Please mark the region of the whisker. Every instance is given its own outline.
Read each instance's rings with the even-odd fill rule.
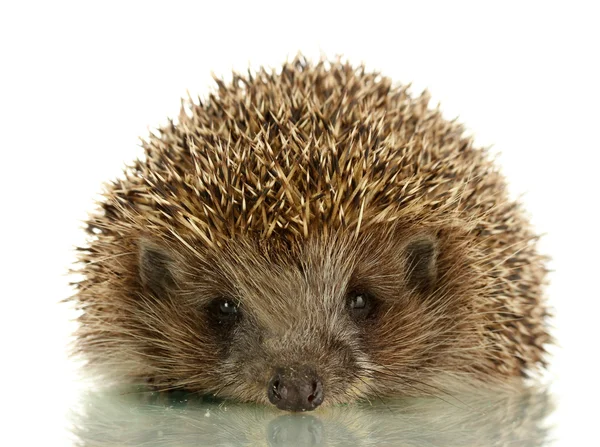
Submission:
[[[385,402],[377,391],[368,383],[361,377],[357,374],[355,374],[354,377],[361,381],[368,389],[371,392],[376,396],[384,407],[385,407],[393,414],[391,407],[385,403]],[[364,396],[367,400],[372,407],[372,404],[370,400],[369,400],[367,396]]]
[[[374,366],[386,369],[388,372],[388,374],[383,373],[383,372],[376,369],[370,369],[369,371],[378,373],[386,375],[386,377],[399,381],[403,384],[407,385],[412,388],[420,392],[432,397],[438,398],[443,401],[457,408],[460,408],[436,394],[428,392],[422,389],[417,387],[413,384],[408,382],[414,382],[418,384],[426,387],[431,388],[437,392],[445,395],[454,399],[459,402],[467,408],[473,412],[473,408],[452,394],[440,388],[430,384],[418,380],[412,377],[408,378],[408,379],[393,373],[389,368],[384,365],[379,364],[375,364]]]

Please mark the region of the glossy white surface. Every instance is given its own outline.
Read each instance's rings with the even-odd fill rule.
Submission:
[[[438,399],[413,399],[395,402],[331,407],[303,414],[289,414],[270,407],[224,403],[204,403],[196,396],[176,395],[169,399],[149,393],[135,394],[114,390],[110,393],[85,395],[82,404],[82,410],[73,415],[74,433],[84,446],[195,446],[199,445],[282,446],[296,445],[305,446],[370,446],[391,445],[414,446],[535,446],[552,445],[553,437],[547,418],[554,406],[549,394],[541,390],[519,395],[492,395],[445,397],[446,402]]]
[[[351,444],[364,445],[596,445],[599,393],[597,360],[600,295],[598,291],[598,197],[600,72],[597,59],[600,30],[595,2],[503,2],[493,6],[486,2],[293,2],[222,4],[218,2],[105,2],[3,2],[0,6],[0,203],[2,306],[0,379],[3,386],[2,445],[75,446],[76,435],[86,440],[83,445],[202,445],[218,439],[222,445],[274,445],[290,439],[321,445]],[[179,98],[189,92],[204,96],[212,86],[210,72],[225,76],[232,67],[241,70],[263,64],[276,66],[299,50],[312,57],[342,53],[352,62],[363,62],[402,83],[412,82],[415,94],[427,86],[448,118],[460,117],[481,146],[493,145],[515,196],[525,191],[524,200],[543,239],[542,250],[553,257],[548,296],[556,314],[553,325],[558,344],[545,383],[551,384],[550,397],[540,393],[506,400],[470,402],[476,397],[460,397],[471,409],[440,401],[399,403],[380,408],[341,407],[300,417],[277,413],[270,409],[233,405],[206,409],[201,403],[186,407],[144,402],[143,396],[90,395],[66,354],[72,314],[57,302],[71,293],[66,272],[74,257],[71,247],[84,242],[79,226],[104,182],[120,174],[123,164],[140,155],[137,138],[179,112]]]

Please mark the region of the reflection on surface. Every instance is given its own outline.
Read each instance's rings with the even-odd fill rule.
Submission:
[[[79,439],[79,445],[87,447],[142,446],[146,447],[169,446],[246,446],[255,445],[278,446],[296,445],[300,446],[351,445],[364,446],[387,445],[418,446],[533,446],[551,445],[551,436],[546,420],[553,408],[551,397],[545,390],[531,389],[521,394],[486,394],[446,397],[442,400],[433,398],[409,399],[357,405],[326,407],[310,413],[298,414],[285,413],[273,407],[213,401],[197,395],[181,393],[160,394],[138,390],[120,390],[86,394],[80,409],[72,417],[74,435]]]

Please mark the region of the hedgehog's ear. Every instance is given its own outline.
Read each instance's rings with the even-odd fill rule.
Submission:
[[[152,291],[159,298],[164,297],[174,284],[172,269],[174,263],[171,256],[167,250],[152,242],[147,239],[143,238],[139,242],[139,274],[142,285]]]
[[[437,277],[437,268],[438,246],[437,242],[433,237],[427,236],[418,236],[412,240],[405,246],[406,268],[406,273],[407,283],[410,288],[422,291],[427,291],[434,285]]]

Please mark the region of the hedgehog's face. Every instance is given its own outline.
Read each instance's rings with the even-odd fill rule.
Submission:
[[[217,253],[187,248],[183,250],[165,249],[143,240],[140,246],[140,278],[146,297],[139,315],[148,332],[147,357],[153,364],[151,373],[158,385],[180,386],[244,400],[271,403],[284,410],[300,411],[311,410],[323,403],[349,402],[361,398],[393,393],[414,394],[415,389],[427,393],[420,384],[428,372],[440,367],[447,349],[455,348],[456,328],[463,324],[461,304],[447,299],[436,303],[436,297],[452,294],[451,285],[440,286],[441,239],[431,231],[410,232],[394,231],[384,235],[379,231],[356,239],[342,236],[316,237],[300,244],[233,242]]]

